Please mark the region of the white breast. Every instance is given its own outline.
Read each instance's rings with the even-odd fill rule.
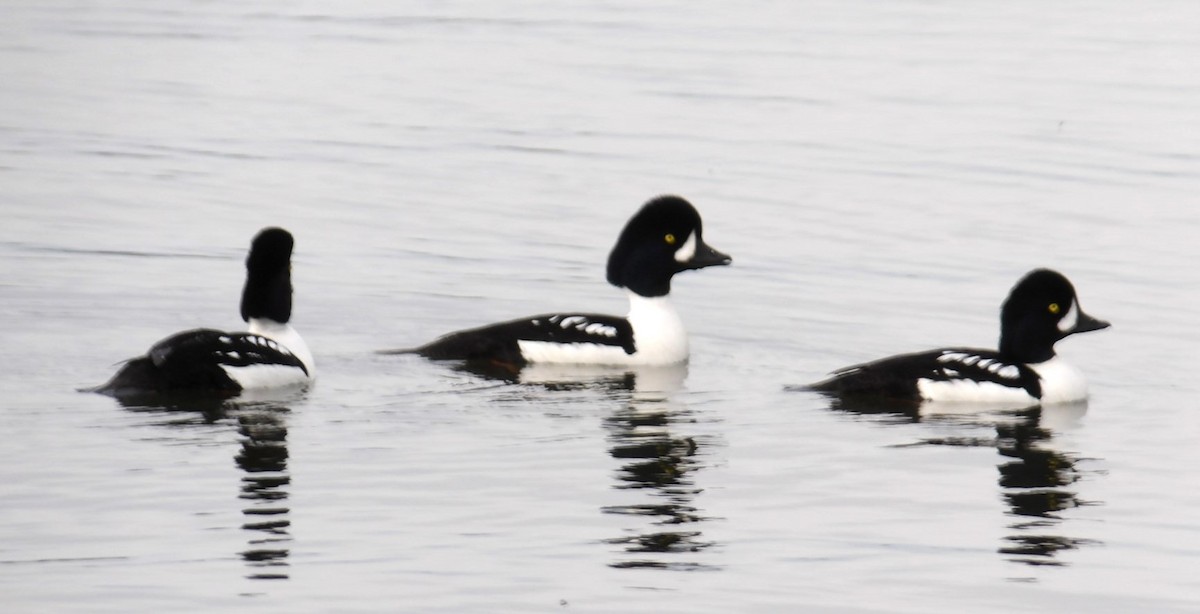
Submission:
[[[629,292],[630,310],[628,317],[633,330],[636,352],[631,363],[642,365],[667,365],[687,362],[689,355],[689,349],[687,333],[682,321],[667,296],[648,298]]]
[[[1042,397],[1042,403],[1065,403],[1085,400],[1087,396],[1087,381],[1083,372],[1056,356],[1048,361],[1029,365],[1041,377]]]

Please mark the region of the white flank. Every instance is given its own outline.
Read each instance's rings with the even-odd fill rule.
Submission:
[[[1039,401],[1027,394],[1023,388],[1006,386],[992,382],[982,382],[966,379],[942,381],[923,378],[918,380],[918,391],[922,398],[929,401],[986,403],[993,402],[1015,402],[1028,403]],[[1040,403],[1045,404],[1071,403],[1087,400],[1087,382],[1083,372],[1055,356],[1050,361],[1028,365],[1039,375],[1042,393]],[[988,370],[1005,379],[1018,380],[1020,372],[1017,366],[994,363],[987,366]],[[949,357],[960,358],[957,362],[969,364],[975,357],[956,353],[939,356],[939,362],[950,362],[955,360],[942,360]],[[948,375],[955,374],[952,370],[943,368]]]
[[[285,387],[306,383],[310,380],[301,369],[293,366],[274,364],[252,364],[245,366],[238,366],[220,365],[225,372],[245,390]]]
[[[1064,361],[1059,357],[1055,357],[1045,362],[1028,365],[1036,371],[1041,378],[1042,396],[1042,402],[1047,404],[1076,402],[1087,399],[1087,381],[1085,375],[1080,370]]]
[[[1066,332],[1074,328],[1077,324],[1079,310],[1077,306],[1077,301],[1072,300],[1071,306],[1069,310],[1058,323],[1059,331]]]
[[[917,383],[919,394],[925,401],[977,403],[1017,403],[1021,404],[1036,403],[1038,400],[1029,395],[1023,388],[1006,386],[991,382],[982,382],[966,379],[943,381],[920,378]]]
[[[648,298],[629,292],[630,311],[627,317],[632,327],[636,352],[630,356],[622,347],[593,343],[565,343],[519,340],[518,345],[524,358],[533,363],[612,365],[668,365],[686,362],[689,354],[687,334],[682,321],[667,297]],[[549,319],[565,328],[569,320],[571,325],[583,326],[585,330],[616,338],[616,329],[603,325],[596,329],[587,330],[597,324],[578,321],[573,317],[556,320],[557,316]]]
[[[518,346],[524,358],[533,363],[560,364],[579,364],[612,365],[629,364],[631,357],[619,346],[613,346],[594,343],[564,343],[522,340],[518,340]]]
[[[674,259],[681,264],[689,261],[695,256],[697,241],[695,231],[692,231],[684,244],[677,249],[674,255]]]

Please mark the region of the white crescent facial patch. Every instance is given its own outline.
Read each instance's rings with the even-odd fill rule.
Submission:
[[[696,248],[697,240],[695,231],[692,231],[684,244],[677,249],[674,255],[674,259],[680,263],[685,263],[691,260],[694,256],[696,252]]]
[[[1071,307],[1059,322],[1058,325],[1059,330],[1063,332],[1067,332],[1074,328],[1077,324],[1079,311],[1077,305],[1077,301],[1072,300]]]

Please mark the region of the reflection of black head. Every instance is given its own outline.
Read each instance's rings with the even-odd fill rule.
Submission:
[[[601,509],[606,513],[654,519],[652,529],[629,531],[607,543],[623,545],[625,554],[637,554],[635,558],[609,563],[613,568],[644,568],[689,570],[708,569],[707,565],[674,557],[646,557],[653,554],[676,555],[699,552],[712,546],[714,542],[702,540],[701,530],[679,530],[709,520],[696,505],[695,496],[703,490],[695,485],[694,473],[703,467],[696,453],[701,444],[692,437],[682,437],[670,433],[674,426],[694,422],[693,416],[679,414],[666,390],[674,388],[670,371],[650,376],[648,382],[638,381],[627,406],[617,410],[604,421],[610,433],[610,454],[622,464],[617,476],[616,489],[643,490],[651,498],[625,505],[607,506]]]
[[[247,321],[252,318],[268,318],[280,323],[288,323],[291,313],[292,289],[290,277],[290,259],[293,247],[293,235],[280,228],[265,228],[254,238],[249,255],[246,260],[247,276],[241,303],[241,317]]]
[[[1003,554],[1013,556],[1012,561],[1036,565],[1059,564],[1052,559],[1059,551],[1077,548],[1090,542],[1054,534],[1047,529],[1061,517],[1060,512],[1085,504],[1067,487],[1079,479],[1075,458],[1047,444],[1053,437],[1053,433],[1039,424],[1043,408],[1036,407],[1019,412],[1023,420],[1013,423],[998,424],[996,447],[1000,454],[1014,460],[999,464],[999,485],[1012,514],[1021,519],[1009,527],[1022,532],[1004,537],[1008,545],[998,549]]]
[[[671,277],[680,271],[730,264],[731,258],[704,243],[702,235],[702,221],[696,209],[686,200],[677,196],[660,196],[646,203],[627,223],[610,254],[607,267],[607,280],[613,285],[626,288],[640,295],[649,297],[664,296],[669,293]]]
[[[1060,273],[1047,269],[1038,269],[1029,273],[1016,284],[1002,306],[1000,352],[1008,358],[1019,362],[1036,363],[1048,360],[1054,356],[1053,345],[1067,335],[1106,328],[1110,324],[1085,314],[1080,307],[1073,285]]]
[[[996,446],[999,454],[1016,460],[999,465],[1001,487],[1022,490],[1008,497],[1014,501],[1026,501],[1036,507],[1035,497],[1052,497],[1064,502],[1071,498],[1070,494],[1045,489],[1067,486],[1077,480],[1074,462],[1069,456],[1047,444],[1053,437],[1053,432],[1039,425],[1042,409],[1039,405],[1015,414],[1023,419],[1013,423],[1001,423],[996,425],[997,437]],[[1015,508],[1016,513],[1023,515],[1036,515]],[[1063,508],[1054,508],[1049,511],[1056,511]],[[1038,489],[1035,493],[1029,489]]]

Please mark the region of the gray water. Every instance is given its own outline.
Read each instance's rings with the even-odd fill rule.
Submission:
[[[1190,2],[607,2],[51,2],[8,2],[0,14],[0,387],[0,604],[6,612],[192,610],[478,612],[830,612],[1200,611],[1198,286],[1200,190],[1200,11]],[[649,197],[681,193],[703,212],[706,241],[735,257],[733,266],[680,275],[672,293],[692,335],[690,366],[620,373],[532,370],[513,383],[375,349],[410,346],[449,330],[558,309],[623,313],[624,295],[603,282],[603,261],[622,224]],[[1059,351],[1091,378],[1090,403],[1027,410],[873,414],[840,411],[819,395],[784,390],[849,363],[942,345],[995,346],[999,303],[1020,275],[1039,265],[1060,269],[1076,283],[1084,308],[1114,327],[1064,341]],[[117,363],[175,331],[201,326],[234,328],[249,238],[267,224],[296,234],[294,323],[316,354],[320,380],[309,392],[213,407],[130,407],[74,389],[104,381]]]

